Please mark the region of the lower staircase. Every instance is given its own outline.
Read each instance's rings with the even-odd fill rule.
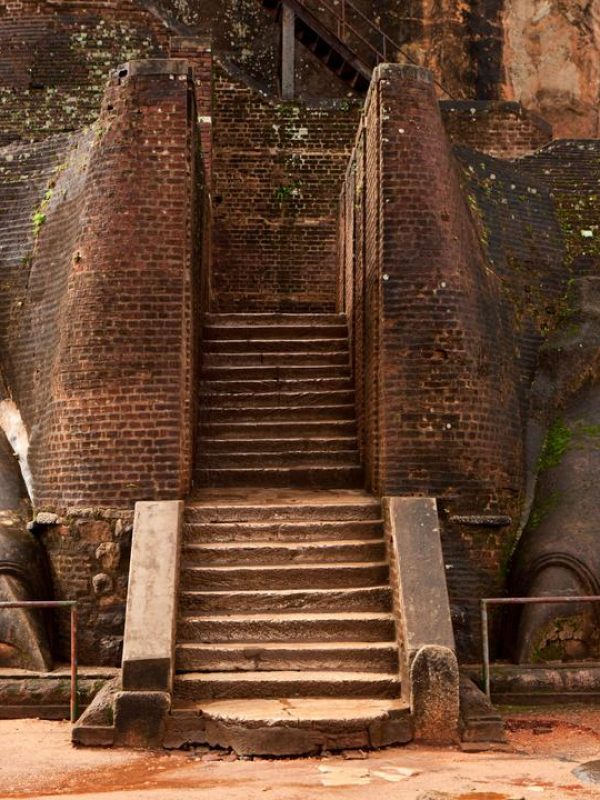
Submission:
[[[409,711],[400,697],[398,651],[380,502],[362,490],[345,319],[338,315],[255,315],[213,315],[204,331],[197,493],[186,509],[182,549],[173,723],[194,739],[233,749],[242,754],[292,755],[339,748],[378,746],[409,741],[411,734]]]

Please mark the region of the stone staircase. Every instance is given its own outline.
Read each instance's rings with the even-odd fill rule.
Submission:
[[[197,483],[200,487],[185,509],[180,573],[180,609],[177,634],[174,714],[188,718],[192,729],[202,720],[205,741],[235,748],[239,753],[300,754],[326,748],[377,746],[411,739],[409,711],[400,697],[398,651],[380,502],[359,488],[363,480],[358,453],[353,389],[350,374],[346,322],[341,315],[211,315],[204,332]]]
[[[356,438],[354,395],[350,374],[347,327],[343,315],[277,314],[222,314],[209,316],[204,331],[200,410],[196,486],[248,486],[342,488],[362,486],[363,480]]]
[[[293,754],[327,747],[370,746],[410,739],[408,710],[400,698],[398,652],[379,501],[359,490],[247,489],[206,489],[186,507],[181,558],[180,609],[177,638],[174,697],[179,713],[198,715],[218,728],[209,741],[234,748],[239,752]],[[250,721],[258,737],[246,735],[241,743],[230,731]],[[292,726],[294,730],[293,742],[275,731]],[[298,728],[308,738],[297,744]]]

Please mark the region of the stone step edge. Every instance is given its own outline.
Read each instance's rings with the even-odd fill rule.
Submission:
[[[342,569],[346,570],[360,568],[380,568],[389,566],[387,561],[371,562],[373,561],[366,561],[364,562],[332,562],[325,564],[321,562],[313,563],[308,562],[300,564],[284,565],[275,564],[273,565],[251,565],[247,566],[241,565],[237,566],[231,565],[209,566],[190,565],[182,564],[181,568],[186,570],[209,571],[213,571],[217,572],[229,570],[257,572],[266,569],[275,569],[281,572],[287,570]]]
[[[310,622],[321,623],[329,621],[334,622],[357,622],[374,621],[395,622],[394,614],[390,612],[294,612],[290,613],[280,612],[273,613],[221,614],[216,614],[212,612],[203,613],[182,614],[178,619],[188,622],[196,620],[205,622],[209,620],[216,622],[268,622],[288,624],[292,622]]]
[[[397,641],[349,641],[333,642],[329,641],[317,642],[308,642],[304,640],[287,640],[283,642],[261,642],[251,641],[247,642],[241,641],[220,643],[192,642],[177,642],[177,649],[188,651],[198,650],[215,651],[225,650],[229,652],[236,652],[242,650],[264,650],[276,652],[289,650],[292,652],[296,650],[319,650],[335,652],[340,651],[354,651],[364,649],[383,651],[398,650]]]
[[[310,548],[318,548],[365,547],[385,544],[385,539],[381,537],[371,539],[357,540],[353,539],[343,540],[321,540],[294,542],[279,542],[254,540],[247,542],[225,542],[203,543],[184,543],[183,549],[195,552],[212,550],[216,550],[225,552],[235,550],[246,550],[251,551],[261,549],[269,549],[298,550]]]

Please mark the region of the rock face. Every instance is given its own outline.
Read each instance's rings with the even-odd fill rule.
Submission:
[[[577,282],[577,310],[564,331],[549,341],[543,350],[540,369],[533,388],[534,417],[530,426],[530,442],[538,440],[537,448],[531,447],[530,460],[538,470],[536,491],[527,527],[516,554],[514,580],[511,594],[531,596],[596,595],[600,593],[600,560],[598,546],[598,519],[600,515],[600,496],[597,490],[597,477],[600,466],[600,390],[598,381],[600,362],[600,278],[587,278]],[[558,604],[530,605],[521,613],[517,637],[513,644],[518,662],[598,657],[600,650],[597,626],[597,612],[591,604]],[[545,423],[546,430],[544,439],[539,434]]]
[[[538,112],[553,124],[556,138],[584,138],[598,136],[598,108],[597,101],[600,82],[600,3],[596,0],[507,0],[503,14],[505,84],[502,91],[506,98],[519,100],[528,109]]]

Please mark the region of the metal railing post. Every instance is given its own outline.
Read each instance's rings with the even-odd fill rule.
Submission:
[[[79,718],[78,675],[78,658],[77,649],[78,627],[78,613],[76,604],[71,606],[71,631],[70,644],[71,666],[71,681],[70,704],[70,720],[72,724]]]
[[[37,608],[37,609],[52,608],[70,608],[70,720],[73,724],[78,718],[79,714],[78,675],[77,642],[78,632],[78,624],[77,601],[68,600],[66,601],[4,601],[0,602],[0,609]]]
[[[485,598],[481,599],[482,657],[482,664],[483,680],[486,694],[491,700],[490,654],[489,647],[489,628],[488,605],[519,605],[577,603],[583,603],[600,602],[600,596],[594,595],[585,595],[583,596],[555,596],[504,598]]]

